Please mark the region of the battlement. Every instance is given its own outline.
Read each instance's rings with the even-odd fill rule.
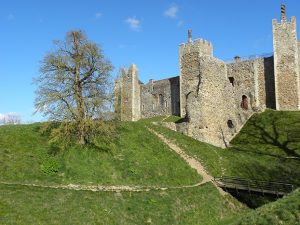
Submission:
[[[272,22],[273,27],[280,27],[284,25],[296,25],[296,17],[294,16],[292,16],[290,20],[291,21],[285,20],[278,21],[277,19],[273,19]]]
[[[181,55],[183,55],[187,53],[195,52],[199,52],[200,55],[213,56],[213,47],[212,43],[206,40],[202,39],[196,39],[196,40],[186,43],[182,43],[179,48],[180,54]]]
[[[292,25],[296,26],[296,17],[294,16],[292,16],[290,21],[287,21],[286,12],[286,7],[283,3],[281,6],[281,19],[279,23],[276,18],[272,20],[273,29],[276,29],[277,26],[282,27],[280,26]]]
[[[199,55],[212,56],[213,56],[213,47],[212,43],[206,40],[202,39],[195,39],[193,42],[192,37],[192,30],[188,30],[188,41],[187,43],[183,43],[179,45],[179,51],[180,57],[188,53],[195,52],[199,53]]]

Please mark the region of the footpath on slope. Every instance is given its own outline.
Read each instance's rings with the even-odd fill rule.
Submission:
[[[196,170],[199,175],[203,177],[203,179],[201,183],[199,184],[204,184],[210,182],[217,188],[220,193],[220,194],[224,195],[227,193],[224,191],[219,187],[217,185],[215,182],[213,177],[207,173],[205,169],[199,161],[192,157],[188,155],[178,146],[161,134],[148,127],[148,130],[154,134],[164,142],[168,147],[174,151],[182,158],[183,158],[190,167]]]

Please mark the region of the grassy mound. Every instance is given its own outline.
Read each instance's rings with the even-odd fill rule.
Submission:
[[[47,136],[42,136],[39,131],[41,124],[6,126],[0,126],[0,181],[12,182],[43,183],[82,183],[86,184],[91,183],[103,184],[150,185],[184,185],[198,183],[202,178],[193,170],[154,135],[146,129],[142,123],[123,123],[119,129],[120,135],[119,141],[110,146],[103,146],[103,149],[111,148],[106,151],[101,151],[93,148],[83,149],[75,145],[62,153],[47,143]]]
[[[43,136],[39,131],[41,124],[10,126],[0,126],[0,182],[47,184],[63,184],[74,183],[79,184],[136,185],[177,186],[198,183],[202,178],[154,135],[146,129],[150,127],[175,142],[190,155],[198,159],[213,176],[237,176],[246,178],[300,183],[300,162],[297,158],[300,153],[300,143],[289,137],[289,132],[299,128],[300,112],[275,112],[270,110],[252,117],[232,142],[232,148],[222,149],[200,142],[181,134],[151,123],[163,121],[178,122],[178,117],[160,117],[143,120],[135,123],[129,122],[121,124],[119,131],[120,139],[112,145],[103,145],[101,150],[91,147],[83,149],[75,145],[64,151],[49,145],[47,136]],[[102,224],[235,224],[299,224],[299,190],[279,201],[264,206],[254,211],[250,211],[230,196],[221,196],[213,185],[207,184],[199,187],[134,193],[126,192],[100,192],[67,190],[0,184],[0,219],[5,224],[50,224],[85,224],[97,223]]]

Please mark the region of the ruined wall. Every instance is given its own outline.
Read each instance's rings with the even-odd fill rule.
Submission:
[[[274,74],[273,57],[268,58],[259,58],[251,60],[240,61],[228,64],[227,65],[228,80],[233,87],[235,102],[237,109],[242,109],[243,96],[246,96],[246,100],[248,101],[248,109],[243,111],[257,111],[264,110],[266,107],[271,108],[275,108],[275,95],[274,78]],[[245,119],[248,119],[248,114]]]
[[[228,144],[235,132],[239,124],[235,114],[235,108],[232,87],[227,77],[227,71],[225,63],[218,59],[208,56],[198,56],[197,61],[194,57],[188,58],[189,54],[182,57],[182,69],[181,73],[183,77],[187,76],[189,77],[189,81],[180,85],[185,88],[183,93],[186,97],[186,113],[188,121],[188,135],[200,140],[217,146],[224,147]],[[230,120],[231,122],[232,127],[227,126]]]
[[[122,121],[131,121],[132,119],[132,77],[128,75],[127,70],[123,68],[120,70],[121,84],[121,104],[120,117]]]
[[[298,47],[296,27],[296,18],[292,16],[291,21],[286,21],[285,14],[283,14],[281,20],[279,24],[275,18],[272,22],[273,28],[273,39],[274,57],[275,79],[276,105],[276,110],[300,110],[300,101],[299,78],[299,62]]]
[[[199,140],[221,147],[225,147],[229,142],[241,124],[236,114],[236,107],[234,97],[233,87],[229,81],[227,75],[227,69],[225,63],[218,59],[212,57],[212,46],[209,42],[201,40],[202,49],[198,42],[190,42],[180,46],[179,52],[180,58],[180,78],[181,116],[185,118],[187,129],[187,135]]]
[[[120,69],[119,76],[115,83],[115,112],[117,113],[117,117],[124,121],[135,121],[140,119],[141,117],[140,107],[141,103],[140,95],[141,95],[140,91],[141,87],[138,78],[138,71],[136,65],[131,65],[128,71],[124,68]]]
[[[146,85],[142,85],[141,90],[141,114],[142,118],[147,118],[155,116],[174,115],[180,115],[179,81],[179,77],[175,77],[156,81],[150,80]]]
[[[245,61],[235,62],[227,65],[227,71],[228,81],[230,84],[230,79],[233,79],[233,82],[231,84],[234,94],[234,100],[236,109],[242,109],[242,104],[243,96],[246,96],[248,104],[248,109],[244,109],[245,112],[251,111],[256,107],[258,107],[257,84],[257,66],[255,60],[247,60]]]
[[[300,39],[298,42],[298,63],[299,77],[300,75]],[[300,90],[300,80],[299,82],[299,92]]]
[[[274,69],[274,59],[273,57],[269,57],[267,58],[262,58],[256,59],[257,72],[258,92],[258,106],[260,110],[264,110],[266,108],[276,109],[275,90]]]
[[[135,64],[131,65],[128,71],[128,76],[132,77],[132,121],[136,121],[140,119],[141,117],[141,89],[140,84],[138,78],[138,70]]]
[[[120,70],[120,80],[115,83],[116,111],[120,110],[121,120],[136,120],[156,116],[179,115],[184,118],[184,122],[175,124],[165,124],[170,128],[181,132],[201,141],[207,142],[224,148],[246,122],[254,112],[262,111],[266,108],[273,108],[279,110],[300,110],[300,41],[297,41],[296,20],[293,16],[290,21],[286,21],[285,6],[281,7],[281,24],[273,19],[273,37],[274,57],[262,58],[241,61],[237,56],[235,62],[226,65],[223,61],[213,57],[213,47],[211,43],[202,39],[192,40],[192,31],[188,30],[188,42],[180,45],[179,50],[179,56],[180,76],[157,81],[151,80],[145,85],[139,82],[136,65],[131,66],[129,70]]]

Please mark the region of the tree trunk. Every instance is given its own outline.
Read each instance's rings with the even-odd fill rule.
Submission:
[[[78,143],[81,145],[85,145],[87,143],[85,135],[86,135],[85,133],[84,124],[79,124],[79,138]]]
[[[85,114],[83,98],[82,93],[82,85],[79,80],[78,83],[76,85],[76,95],[77,109],[78,115],[77,119],[78,127],[79,144],[82,145],[86,144],[86,140],[85,125]]]
[[[85,115],[84,102],[82,90],[83,90],[82,83],[80,79],[80,66],[81,68],[80,61],[80,57],[81,57],[79,49],[79,45],[78,41],[74,36],[74,47],[76,54],[74,58],[75,64],[75,75],[74,73],[75,78],[75,82],[74,86],[75,96],[77,108],[77,116],[78,136],[78,143],[81,145],[85,145],[86,143],[85,122]]]

